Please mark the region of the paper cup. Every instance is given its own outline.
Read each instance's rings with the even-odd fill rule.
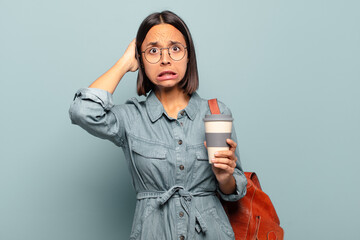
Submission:
[[[217,114],[210,115],[205,115],[204,122],[205,126],[205,130],[207,149],[208,153],[209,163],[212,163],[211,160],[214,156],[214,152],[220,151],[229,150],[229,146],[226,141],[227,138],[231,139],[231,134],[233,118],[229,115]]]

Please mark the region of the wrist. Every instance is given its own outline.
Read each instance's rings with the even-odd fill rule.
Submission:
[[[137,60],[134,55],[130,55],[125,53],[118,61],[119,65],[124,69],[125,73],[127,72],[131,72],[136,71],[138,67],[136,66],[138,65]]]
[[[127,61],[127,59],[123,56],[117,61],[116,66],[117,64],[118,68],[123,70],[124,73],[125,71],[125,73],[129,71],[131,67],[129,61]]]
[[[227,194],[231,194],[235,192],[236,190],[236,183],[235,179],[233,175],[230,175],[229,177],[220,181],[218,181],[219,187],[222,193]]]

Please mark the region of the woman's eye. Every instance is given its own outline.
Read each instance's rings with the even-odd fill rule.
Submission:
[[[173,52],[177,52],[181,50],[179,46],[178,46],[175,45],[171,47],[171,51]]]
[[[150,54],[157,54],[159,52],[158,48],[151,48],[149,51]]]

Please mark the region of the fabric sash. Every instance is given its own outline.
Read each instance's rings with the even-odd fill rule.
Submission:
[[[200,213],[196,207],[192,202],[192,197],[197,197],[215,195],[215,192],[190,192],[185,190],[183,186],[173,186],[167,191],[162,191],[140,192],[136,195],[138,200],[142,199],[151,198],[157,198],[157,202],[159,205],[164,205],[171,198],[176,195],[180,196],[180,202],[183,208],[188,215],[190,220],[190,226],[196,226],[188,228],[188,239],[195,239],[195,229],[198,233],[207,231],[207,226]]]

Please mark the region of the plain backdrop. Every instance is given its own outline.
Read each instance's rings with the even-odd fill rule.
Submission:
[[[185,20],[192,34],[196,49],[200,79],[199,95],[204,98],[218,98],[230,107],[234,116],[242,165],[245,171],[255,171],[258,175],[264,191],[268,193],[276,209],[285,232],[285,239],[295,240],[312,239],[357,239],[360,210],[359,170],[360,166],[360,58],[359,1],[343,0],[309,0],[297,1],[281,0],[187,1],[155,0],[151,1],[37,0],[0,0],[0,78],[1,82],[0,153],[0,240],[116,240],[129,238],[136,200],[122,150],[110,142],[96,138],[77,126],[71,125],[68,110],[75,93],[80,87],[87,87],[118,60],[134,37],[141,22],[148,14],[167,9],[172,10]],[[119,104],[136,95],[135,86],[137,73],[127,73],[114,93],[114,103]]]

